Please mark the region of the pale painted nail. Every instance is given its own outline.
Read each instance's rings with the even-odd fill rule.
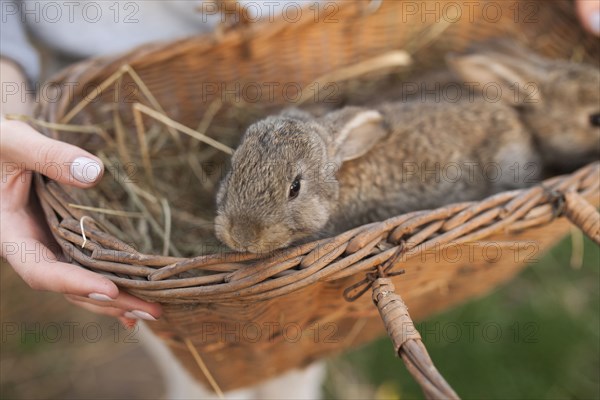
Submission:
[[[93,300],[105,302],[113,301],[114,299],[107,295],[99,293],[90,293],[87,297]]]
[[[96,161],[92,159],[85,157],[77,157],[71,165],[71,173],[74,178],[78,181],[82,183],[91,183],[96,181],[101,174],[102,168],[100,164]]]
[[[600,35],[600,10],[597,11],[594,12],[593,11],[589,17],[589,24],[591,29],[596,35]]]
[[[138,310],[134,310],[126,312],[125,311],[124,315],[126,318],[135,319],[142,319],[152,321],[156,321],[157,319],[150,314],[144,311]]]
[[[129,311],[128,311],[124,313],[124,317],[131,319],[136,319],[137,321],[138,317],[131,312]]]

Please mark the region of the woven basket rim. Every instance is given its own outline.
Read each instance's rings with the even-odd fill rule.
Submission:
[[[154,57],[153,62],[157,62],[163,59],[168,59],[187,52],[191,48],[198,53],[206,52],[223,43],[233,46],[239,45],[249,41],[258,33],[262,37],[271,37],[286,29],[290,29],[290,24],[283,19],[279,18],[272,21],[266,20],[260,20],[247,25],[240,24],[229,27],[223,31],[219,29],[209,32],[173,40],[159,41],[140,45],[133,49],[124,51],[120,53],[91,57],[68,66],[51,76],[48,80],[49,82],[62,81],[67,77],[72,78],[79,76],[87,71],[116,70],[110,67],[116,65],[121,68],[125,63],[133,67],[143,64],[146,55],[160,55],[159,59]],[[360,17],[368,15],[371,11],[359,1],[346,1],[338,4],[341,12],[351,17]],[[294,25],[294,29],[298,29],[303,26],[312,24],[313,19],[312,15],[305,14]]]
[[[117,284],[143,297],[166,302],[171,298],[196,302],[224,302],[242,299],[260,301],[288,294],[318,281],[328,281],[363,274],[388,260],[401,245],[413,258],[435,247],[480,241],[500,232],[524,231],[551,223],[558,216],[557,201],[568,192],[576,192],[595,206],[599,206],[600,182],[600,162],[594,162],[571,174],[551,178],[531,188],[503,192],[478,201],[451,204],[437,209],[416,211],[355,228],[335,236],[284,249],[266,256],[249,253],[218,253],[183,259],[139,253],[120,241],[108,237],[85,220],[83,222],[88,240],[84,248],[92,252],[89,258],[79,249],[83,244],[80,227],[81,218],[88,213],[72,209],[68,210],[57,203],[68,204],[68,196],[56,182],[47,181],[38,174],[35,179],[37,193],[42,199],[45,212],[61,239],[60,244],[73,259],[85,266],[107,272],[121,264],[120,274],[129,272],[133,277],[145,277],[149,280],[127,279],[112,275],[106,275]],[[220,272],[213,275],[189,278],[175,278],[177,274],[192,269]],[[60,223],[53,214],[57,209],[68,214]],[[377,246],[383,246],[386,250],[376,251]]]

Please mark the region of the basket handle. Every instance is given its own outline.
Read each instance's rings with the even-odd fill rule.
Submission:
[[[600,245],[600,214],[593,205],[589,203],[580,195],[574,191],[569,191],[564,196],[563,213],[571,222],[581,230],[592,240],[597,244]]]
[[[401,297],[395,293],[395,288],[390,278],[379,277],[372,283],[372,298],[378,309],[387,331],[394,345],[395,352],[403,361],[411,374],[420,385],[427,399],[459,399],[459,397],[435,367],[408,312],[407,308]]]
[[[434,365],[408,312],[408,308],[397,293],[391,279],[386,276],[396,263],[396,257],[392,257],[388,262],[378,268],[377,276],[375,279],[375,273],[368,274],[364,281],[359,282],[360,286],[365,283],[372,288],[372,297],[394,346],[396,354],[401,357],[408,370],[421,387],[427,399],[460,399],[456,393],[441,375]],[[563,195],[562,212],[566,217],[596,243],[600,246],[600,212],[580,195],[574,191],[569,191]],[[349,292],[344,294],[351,302],[365,292],[364,288],[358,295],[350,297]],[[397,253],[401,253],[401,245]]]

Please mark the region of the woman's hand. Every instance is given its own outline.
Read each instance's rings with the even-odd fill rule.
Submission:
[[[576,0],[576,7],[579,18],[585,28],[596,35],[600,37],[600,0]]]
[[[59,248],[50,233],[37,201],[31,190],[32,171],[39,172],[58,182],[82,188],[89,188],[96,184],[103,175],[103,164],[98,158],[75,146],[51,139],[41,134],[24,122],[13,120],[3,120],[0,124],[0,163],[1,169],[0,192],[0,254],[32,289],[63,293],[70,302],[94,312],[117,317],[129,327],[138,319],[156,319],[161,313],[160,305],[146,302],[126,293],[120,292],[115,284],[105,277],[75,265],[63,262],[50,250]],[[21,104],[3,103],[3,110],[27,109]],[[2,76],[3,83],[7,81],[8,74]]]

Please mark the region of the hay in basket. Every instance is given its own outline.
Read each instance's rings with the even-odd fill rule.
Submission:
[[[481,201],[447,205],[439,209],[414,212],[353,229],[340,235],[263,256],[228,252],[213,238],[214,192],[240,135],[250,123],[289,104],[300,104],[317,112],[349,102],[377,98],[382,89],[440,65],[445,52],[461,50],[474,41],[502,36],[513,38],[545,55],[598,63],[599,43],[580,29],[569,1],[532,1],[494,2],[495,17],[481,11],[452,18],[423,18],[419,12],[407,13],[407,1],[333,3],[319,18],[306,11],[293,24],[281,18],[271,22],[238,25],[214,35],[145,46],[120,56],[87,60],[65,70],[50,81],[59,89],[68,82],[78,82],[73,96],[61,95],[57,101],[42,102],[32,123],[51,136],[84,147],[104,160],[107,172],[96,190],[78,190],[36,176],[36,189],[52,232],[69,260],[106,276],[134,295],[163,304],[164,316],[151,326],[195,377],[219,391],[246,386],[379,337],[385,330],[371,299],[360,294],[373,285],[376,304],[392,281],[416,320],[485,293],[513,277],[532,258],[557,243],[569,230],[569,220],[558,215],[565,198],[567,217],[597,237],[598,163],[564,176],[554,177],[531,189],[501,193]],[[365,278],[383,265],[406,273],[383,282]]]

